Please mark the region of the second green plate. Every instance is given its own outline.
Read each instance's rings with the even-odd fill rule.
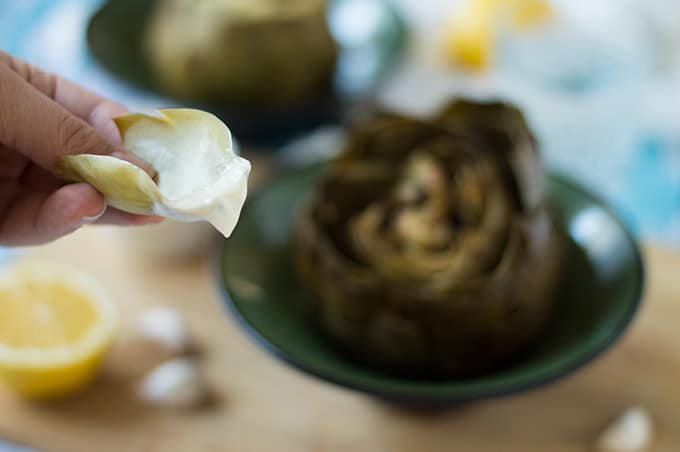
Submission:
[[[389,71],[401,55],[406,37],[406,28],[397,11],[385,0],[336,0],[331,3],[328,19],[331,30],[341,49],[333,89],[314,104],[281,110],[263,107],[258,109],[246,110],[225,104],[201,105],[195,106],[216,113],[229,125],[235,135],[246,144],[275,146],[298,134],[325,123],[339,121],[349,110],[365,103],[380,81]],[[91,19],[87,32],[87,40],[90,51],[99,63],[115,76],[138,87],[161,94],[162,90],[155,81],[142,53],[142,41],[148,18],[158,0],[109,0]]]

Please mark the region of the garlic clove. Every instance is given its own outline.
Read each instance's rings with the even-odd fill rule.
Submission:
[[[600,436],[597,443],[600,451],[607,452],[635,452],[644,450],[650,443],[652,435],[652,422],[649,413],[643,408],[639,406],[635,406],[628,409],[615,420]]]
[[[204,381],[197,363],[191,359],[183,358],[169,361],[155,368],[142,380],[138,388],[138,393],[143,400],[154,405],[175,408],[191,408],[206,400],[208,394],[207,387]]]
[[[187,327],[185,322],[181,315],[176,311],[170,308],[164,307],[155,307],[149,309],[141,314],[138,321],[138,332],[141,337],[159,345],[164,349],[172,353],[177,354],[183,353],[189,350],[190,346],[190,339]]]

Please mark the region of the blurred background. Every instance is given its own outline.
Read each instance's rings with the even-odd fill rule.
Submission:
[[[137,112],[190,104],[223,114],[244,151],[255,163],[256,186],[274,163],[310,161],[336,152],[344,136],[342,124],[376,108],[427,117],[456,96],[510,100],[521,107],[540,143],[548,170],[577,180],[607,202],[628,225],[651,258],[648,298],[654,300],[627,344],[600,366],[546,392],[466,407],[438,417],[431,413],[408,413],[304,379],[256,350],[214,305],[190,305],[187,300],[217,299],[212,263],[177,268],[147,263],[145,253],[166,261],[183,260],[195,250],[216,243],[210,227],[172,223],[152,235],[90,229],[47,247],[43,254],[84,265],[114,288],[122,306],[124,324],[134,318],[146,304],[162,302],[182,312],[198,343],[207,349],[205,366],[212,379],[230,387],[226,402],[214,412],[182,417],[153,413],[118,395],[117,380],[104,378],[102,396],[95,390],[72,402],[44,410],[0,394],[7,419],[0,419],[0,436],[26,443],[87,450],[90,438],[110,438],[113,451],[118,438],[137,450],[165,450],[162,445],[177,444],[178,450],[226,450],[220,442],[226,434],[243,437],[243,444],[260,444],[263,450],[338,451],[447,450],[452,431],[473,450],[498,450],[488,445],[516,434],[539,450],[583,450],[614,415],[640,401],[652,406],[666,435],[657,450],[678,450],[678,391],[668,391],[678,376],[677,304],[680,290],[675,277],[680,247],[680,9],[674,0],[338,0],[329,25],[342,47],[332,93],[305,111],[266,109],[265,114],[240,106],[223,111],[219,105],[163,94],[137,65],[149,62],[129,44],[140,36],[140,18],[149,2],[128,0],[0,0],[0,49],[76,82]],[[269,126],[280,126],[282,116],[294,118],[271,139],[253,140],[253,130],[265,136]],[[188,12],[209,7],[210,1],[175,1]],[[341,426],[325,415],[337,408],[337,413],[352,413]],[[121,11],[93,16],[108,5],[127,5]],[[179,53],[184,47],[181,37],[167,41]],[[1,442],[0,452],[25,450]],[[79,440],[72,435],[85,424],[89,430]],[[290,405],[292,414],[282,420],[278,411]],[[123,249],[112,240],[122,237],[130,247]],[[32,443],[33,430],[48,432]],[[12,259],[16,251],[6,250],[1,259]],[[308,411],[294,409],[304,399]],[[278,449],[283,443],[304,446]],[[272,380],[288,389],[280,392]]]
[[[680,128],[677,123],[680,111],[680,13],[672,1],[654,0],[551,1],[552,19],[540,19],[540,2],[534,2],[536,21],[518,29],[481,17],[495,12],[471,13],[470,2],[463,0],[394,0],[410,30],[405,54],[380,88],[378,100],[383,107],[422,115],[432,111],[452,95],[497,96],[513,100],[523,107],[541,141],[550,169],[575,177],[612,203],[639,236],[674,247],[680,247]],[[85,30],[91,16],[103,2],[99,0],[3,0],[0,4],[0,48],[73,80],[138,112],[179,103],[128,85],[101,67],[88,51]],[[339,17],[345,32],[355,37],[375,26],[370,22],[382,19],[371,12],[370,2],[358,0]],[[469,23],[463,37],[459,36],[461,23]]]

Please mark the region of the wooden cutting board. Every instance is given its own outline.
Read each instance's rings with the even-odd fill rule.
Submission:
[[[544,388],[511,397],[477,403],[441,412],[406,411],[311,378],[286,367],[251,344],[223,308],[209,260],[184,266],[151,265],[111,236],[119,233],[107,228],[92,227],[51,245],[33,250],[31,254],[77,264],[102,280],[118,298],[123,312],[123,331],[100,379],[90,390],[74,399],[48,405],[30,404],[0,390],[0,436],[48,451],[121,451],[346,452],[545,451],[590,451],[596,434],[614,417],[632,404],[641,404],[650,410],[655,422],[654,451],[680,451],[680,255],[648,246],[646,250],[648,281],[644,306],[630,333],[611,352],[577,374]],[[129,346],[130,329],[137,312],[156,303],[170,305],[184,313],[201,351],[201,361],[217,399],[212,405],[192,412],[173,412],[152,408],[137,402],[131,389],[140,360],[139,350]]]

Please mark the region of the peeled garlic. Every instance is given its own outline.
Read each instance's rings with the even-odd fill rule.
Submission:
[[[645,409],[639,406],[635,406],[628,409],[613,422],[600,436],[597,443],[599,450],[606,452],[634,452],[643,450],[650,444],[652,433],[652,424],[651,417]]]
[[[139,395],[144,400],[155,405],[178,408],[189,408],[197,405],[205,400],[208,392],[197,363],[191,359],[183,358],[169,361],[155,368],[144,378],[138,388]]]
[[[187,351],[190,347],[190,340],[185,321],[178,312],[170,308],[164,307],[153,307],[142,313],[138,321],[138,332],[141,337],[159,345],[164,349],[172,353],[182,353]]]
[[[102,193],[110,206],[134,214],[153,214],[188,222],[203,220],[210,222],[226,237],[230,235],[236,224],[247,193],[247,182],[250,171],[250,162],[235,154],[230,131],[217,117],[204,111],[188,109],[159,109],[159,116],[136,114],[114,118],[123,139],[126,150],[150,164],[157,171],[157,182],[140,168],[128,162],[111,156],[85,154],[64,156],[57,167],[58,173],[67,180],[89,183]]]

